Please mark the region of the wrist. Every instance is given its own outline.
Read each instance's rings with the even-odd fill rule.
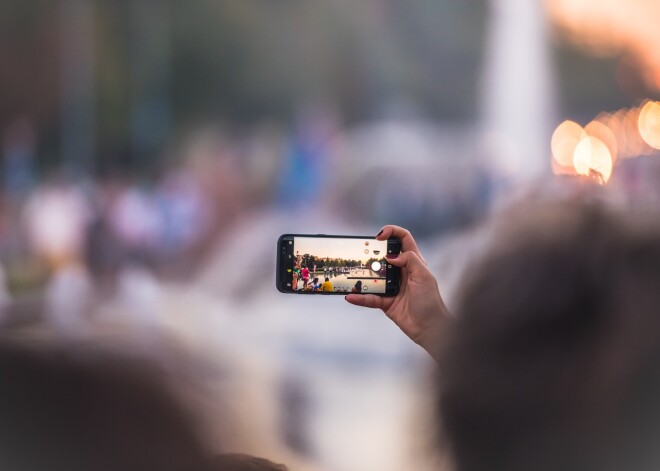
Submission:
[[[412,340],[425,350],[437,361],[439,358],[439,353],[443,346],[447,325],[450,321],[451,317],[445,306],[443,304],[430,319],[429,322],[421,332]]]

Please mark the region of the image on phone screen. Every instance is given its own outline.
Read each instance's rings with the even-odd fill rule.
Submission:
[[[398,283],[398,269],[387,262],[385,255],[394,251],[398,253],[398,240],[382,241],[366,237],[330,236],[285,235],[280,238],[280,261],[278,269],[278,289],[284,292],[318,294],[347,294],[352,293],[389,295],[396,294]]]

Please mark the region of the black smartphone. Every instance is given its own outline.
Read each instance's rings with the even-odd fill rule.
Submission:
[[[285,234],[279,237],[277,245],[277,267],[276,286],[279,291],[285,293],[314,294],[339,294],[344,295],[352,293],[373,294],[384,296],[393,296],[398,293],[399,287],[400,270],[386,261],[385,254],[398,254],[401,250],[401,242],[395,238],[384,241],[377,240],[373,237],[331,235],[319,234],[315,235]]]

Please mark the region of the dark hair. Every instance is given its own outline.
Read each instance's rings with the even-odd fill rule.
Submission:
[[[210,471],[288,471],[287,467],[281,464],[274,463],[265,459],[242,454],[225,454],[217,456],[213,461],[213,466]]]
[[[134,471],[178,471],[204,469],[208,456],[202,439],[197,435],[196,425],[182,405],[168,390],[159,375],[143,363],[88,349],[74,349],[58,347],[28,347],[14,342],[0,341],[0,373],[2,380],[0,393],[0,468],[16,470],[44,469],[78,471]]]
[[[327,278],[326,276],[325,281],[328,282],[329,280],[328,276]]]
[[[512,213],[498,233],[499,244],[467,274],[456,310],[457,317],[448,334],[449,340],[440,358],[439,395],[441,432],[459,471],[504,470],[508,471],[656,469],[660,459],[657,443],[660,438],[660,230],[650,222],[659,220],[657,214],[647,218],[614,213],[595,203],[553,204],[546,203]]]
[[[359,280],[355,283],[354,287],[359,291],[363,290],[362,289],[362,282],[363,281]]]

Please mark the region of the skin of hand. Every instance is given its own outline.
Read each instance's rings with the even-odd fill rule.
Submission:
[[[435,357],[442,341],[443,327],[450,317],[449,313],[441,297],[437,281],[428,268],[411,233],[407,230],[397,226],[387,225],[376,236],[376,240],[386,240],[394,237],[400,239],[403,248],[399,255],[387,256],[388,263],[401,268],[401,280],[399,292],[395,297],[384,297],[368,294],[351,294],[345,297],[349,303],[360,306],[380,309],[410,338]]]

